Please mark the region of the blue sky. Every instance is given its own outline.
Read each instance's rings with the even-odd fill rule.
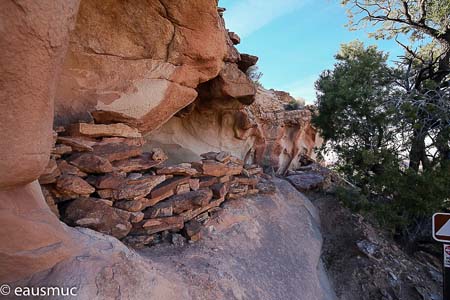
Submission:
[[[230,31],[234,31],[241,36],[241,44],[237,46],[241,53],[247,53],[259,56],[258,69],[264,74],[261,80],[264,87],[290,92],[294,97],[303,97],[311,104],[315,99],[314,83],[323,70],[332,68],[334,63],[334,55],[339,49],[341,44],[357,39],[364,41],[367,45],[375,44],[381,49],[390,53],[390,59],[396,60],[398,55],[402,55],[402,49],[393,41],[379,41],[369,38],[364,30],[350,31],[344,26],[347,22],[346,8],[342,7],[339,0],[220,0],[219,5],[227,9],[224,15],[227,27]]]

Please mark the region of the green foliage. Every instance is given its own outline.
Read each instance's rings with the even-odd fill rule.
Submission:
[[[342,46],[341,50],[336,56],[337,61],[333,71],[326,71],[321,74],[319,79],[316,83],[316,89],[318,93],[318,100],[317,105],[320,112],[313,120],[314,124],[319,127],[324,138],[339,141],[337,146],[346,148],[361,147],[368,149],[378,148],[385,144],[386,140],[389,136],[389,124],[388,122],[393,112],[384,105],[385,98],[393,93],[392,89],[393,79],[390,75],[390,70],[386,63],[387,57],[374,46],[365,48],[361,42],[357,41]]]
[[[291,100],[289,103],[284,106],[285,110],[291,111],[294,110],[298,110],[302,108],[302,106],[300,102],[296,100]]]
[[[337,197],[348,207],[353,210],[371,217],[375,221],[381,226],[392,233],[400,233],[410,226],[414,221],[429,218],[435,211],[448,209],[447,203],[450,192],[450,178],[447,174],[443,174],[441,170],[419,174],[408,170],[403,174],[386,173],[378,178],[379,183],[384,189],[383,193],[378,194],[370,193],[355,189],[340,187],[336,190]]]
[[[436,87],[432,90],[406,90],[399,83],[399,78],[403,78],[405,74],[404,69],[389,67],[386,62],[387,56],[375,47],[365,47],[361,42],[354,42],[342,46],[336,57],[337,62],[332,70],[324,71],[316,83],[317,95],[317,113],[313,118],[313,122],[327,142],[322,150],[328,149],[337,154],[336,169],[358,187],[357,191],[338,189],[337,196],[352,209],[364,212],[374,217],[385,227],[395,232],[400,232],[419,219],[428,217],[435,211],[443,208],[450,197],[450,168],[448,164],[450,151],[448,146],[450,138],[450,90],[446,87]],[[418,135],[422,135],[423,148],[427,150],[430,156],[419,160],[426,163],[419,169],[408,167],[407,162],[412,160],[415,154],[414,149]]]

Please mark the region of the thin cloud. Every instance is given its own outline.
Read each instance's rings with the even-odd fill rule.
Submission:
[[[281,1],[243,0],[227,8],[225,15],[225,19],[227,26],[230,30],[238,33],[242,37],[246,37],[278,18],[288,13],[290,13],[298,9],[311,0],[285,0]]]

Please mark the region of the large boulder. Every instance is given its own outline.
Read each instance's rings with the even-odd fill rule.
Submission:
[[[11,0],[0,1],[0,72],[0,192],[0,283],[16,280],[50,268],[59,262],[78,253],[79,248],[69,235],[66,228],[50,210],[43,196],[37,180],[48,164],[52,145],[53,99],[57,79],[67,49],[69,32],[74,23],[79,1],[74,0],[60,1],[48,0],[19,2]]]
[[[218,77],[211,82],[211,93],[210,97],[215,98],[226,98],[236,99],[241,103],[249,105],[254,101],[256,92],[256,88],[254,83],[240,70],[236,64],[226,63],[224,67],[220,72]]]
[[[240,59],[238,63],[238,66],[241,71],[246,72],[252,66],[256,65],[257,62],[259,58],[256,56],[248,54],[240,54]]]

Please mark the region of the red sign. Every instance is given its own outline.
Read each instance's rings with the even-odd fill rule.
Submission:
[[[446,245],[444,248],[445,253],[448,255],[450,255],[450,245]]]
[[[432,222],[432,229],[433,237],[436,241],[441,242],[447,243],[450,242],[450,214],[448,213],[437,213],[433,215]]]

